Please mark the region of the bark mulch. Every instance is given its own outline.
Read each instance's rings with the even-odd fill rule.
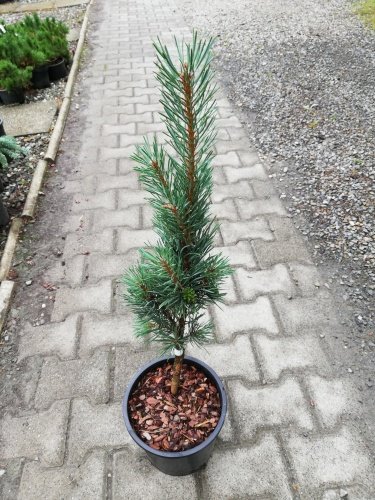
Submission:
[[[172,396],[170,391],[173,365],[168,363],[149,372],[141,379],[131,396],[129,402],[129,413],[132,424],[139,437],[151,447],[157,450],[172,452],[186,450],[196,446],[208,438],[217,425],[221,412],[220,398],[216,387],[211,380],[194,366],[184,364],[181,373],[181,385],[177,396]]]

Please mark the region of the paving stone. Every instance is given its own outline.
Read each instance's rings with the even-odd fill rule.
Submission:
[[[125,189],[138,190],[138,177],[136,172],[131,172],[125,175],[111,176],[101,176],[100,180],[98,181],[97,192],[102,192],[109,191],[115,189]]]
[[[333,305],[331,296],[328,293],[322,292],[318,296],[307,298],[295,298],[289,300],[281,296],[274,297],[274,302],[277,309],[286,334],[289,335],[300,335],[310,331],[317,334],[335,331],[338,327],[335,310]]]
[[[145,229],[147,230],[139,230],[133,231],[129,229],[125,228],[121,228],[118,232],[118,252],[126,252],[133,248],[143,248],[147,246],[154,246],[157,242],[158,238],[156,234],[153,230]]]
[[[227,199],[222,202],[218,203],[213,203],[211,208],[211,212],[213,216],[215,216],[219,220],[226,220],[235,221],[239,219],[238,215],[233,199]]]
[[[282,293],[286,294],[288,298],[295,295],[295,290],[287,269],[284,265],[279,264],[270,269],[258,271],[250,271],[240,268],[235,271],[235,278],[239,286],[243,298],[250,301],[260,294],[275,293]]]
[[[104,124],[102,128],[102,132],[103,136],[111,135],[132,134],[136,134],[136,125],[133,121],[132,123],[120,124],[111,125],[109,124]],[[116,90],[116,92],[124,93],[126,91],[123,89],[119,89],[121,90]],[[103,84],[101,87],[103,88]]]
[[[229,391],[234,409],[233,414],[241,430],[241,435],[242,439],[253,439],[257,431],[262,428],[271,426],[278,428],[294,426],[302,430],[313,430],[313,424],[312,418],[309,412],[309,407],[298,383],[292,379],[287,379],[277,386],[263,386],[259,388],[248,388],[244,386],[242,382],[237,380],[228,382]]]
[[[79,467],[75,466],[65,466],[57,468],[45,468],[36,462],[28,462],[24,467],[17,500],[40,500],[44,499],[53,500],[71,499],[78,500],[94,500],[103,498],[105,485],[105,463],[106,459],[104,451],[96,450],[89,455],[84,464]]]
[[[57,290],[53,312],[51,317],[52,321],[61,321],[70,314],[88,310],[95,310],[104,314],[108,314],[111,312],[112,296],[112,282],[109,280],[103,280],[97,284],[78,288],[61,288]]]
[[[339,379],[327,380],[318,376],[311,375],[307,379],[307,384],[313,400],[321,422],[323,426],[331,428],[338,424],[343,416],[352,416],[358,412],[359,408],[358,398],[353,389],[352,385],[346,379]]]
[[[131,445],[131,438],[126,430],[122,415],[121,403],[98,405],[91,405],[86,399],[74,399],[72,405],[70,428],[70,432],[68,442],[68,464],[81,464],[87,452],[94,448],[112,448],[127,445]]]
[[[241,240],[258,239],[262,239],[266,241],[272,241],[273,236],[267,225],[266,221],[262,218],[258,218],[250,221],[232,222],[223,221],[220,225],[221,232],[225,245],[229,245],[234,244]]]
[[[134,331],[132,328],[133,342],[134,345],[129,345],[116,348],[115,363],[114,386],[114,396],[115,400],[122,400],[126,387],[135,373],[144,365],[151,360],[160,356],[160,351],[156,347],[148,346],[147,343],[142,341],[134,336]]]
[[[257,163],[252,166],[237,168],[239,167],[224,167],[224,171],[227,178],[230,183],[237,183],[237,181],[246,180],[251,180],[255,179],[262,180],[268,179],[266,173],[262,164]]]
[[[65,443],[69,409],[69,401],[57,401],[47,411],[31,414],[27,416],[17,417],[13,417],[9,415],[5,415],[0,423],[0,441],[2,445],[0,449],[0,460],[20,457],[25,457],[33,460],[37,457],[43,465],[54,466],[62,465],[64,456]]]
[[[242,266],[248,268],[252,268],[256,267],[256,262],[255,262],[251,246],[249,242],[245,241],[239,241],[236,245],[223,247],[217,247],[214,249],[214,253],[220,253],[227,258],[231,266]]]
[[[123,209],[131,206],[132,205],[137,205],[144,204],[148,195],[144,190],[136,189],[138,190],[128,190],[122,189],[119,193],[118,208]]]
[[[81,329],[80,347],[79,350],[80,356],[86,356],[94,350],[99,347],[105,346],[129,344],[133,343],[139,346],[139,340],[134,336],[133,319],[129,312],[127,315],[117,316],[101,316],[97,314],[84,314]]]
[[[237,151],[243,150],[245,151],[249,149],[249,142],[247,138],[243,137],[238,140],[234,141],[229,141],[229,134],[227,134],[227,140],[222,140],[218,139],[214,147],[216,154],[224,154],[231,151]],[[257,158],[256,162],[259,162],[259,158],[256,152],[254,152],[254,158]]]
[[[194,346],[188,346],[187,354],[197,358],[208,364],[217,372],[220,377],[244,377],[251,381],[259,381],[259,376],[250,341],[248,337],[244,335],[239,335],[230,344],[208,344],[201,348]]]
[[[85,255],[77,255],[67,260],[57,262],[54,267],[48,268],[43,276],[45,282],[50,282],[55,284],[60,283],[66,284],[72,286],[77,286],[81,284],[83,279],[85,263]]]
[[[253,246],[256,257],[261,267],[266,268],[278,263],[281,263],[293,261],[298,261],[311,264],[311,258],[306,248],[301,240],[297,239],[282,242],[278,241],[267,242],[267,243],[260,241],[254,241]]]
[[[228,278],[227,278],[221,287],[222,292],[225,294],[224,301],[225,305],[226,304],[234,303],[238,301],[238,298],[234,281],[232,276]]]
[[[263,181],[264,180],[260,180],[255,179],[251,180],[251,185],[255,194],[256,198],[266,198],[276,194],[276,193],[275,189],[273,185],[268,179]]]
[[[280,500],[289,500],[293,498],[288,485],[288,478],[283,462],[282,453],[274,436],[268,435],[259,440],[254,446],[246,448],[228,449],[222,452],[216,449],[206,468],[203,472],[204,482],[203,496],[204,500],[259,498],[274,498]]]
[[[128,147],[101,147],[100,149],[100,153],[99,157],[100,159],[100,163],[105,162],[112,159],[116,160],[125,157],[129,157],[134,153],[135,149],[135,148],[130,146]]]
[[[104,278],[110,278],[108,277],[119,278],[124,273],[125,269],[129,266],[129,262],[126,255],[113,255],[93,254],[88,257],[88,264],[87,275],[86,275],[88,282],[96,282]]]
[[[276,240],[286,241],[291,240],[295,241],[299,240],[301,247],[305,244],[298,237],[298,232],[294,226],[291,218],[281,216],[274,214],[267,214],[266,219],[268,220],[269,226],[274,235]]]
[[[253,193],[251,188],[248,182],[244,181],[237,182],[239,183],[229,185],[224,183],[224,185],[220,184],[215,185],[213,190],[212,199],[213,203],[219,203],[226,199],[230,198],[237,199],[241,198],[245,198],[249,200],[253,198]]]
[[[117,176],[117,165],[115,159],[106,160],[105,163],[97,161],[89,160],[85,161],[81,159],[80,160],[75,167],[76,178],[89,176],[92,175],[104,174]]]
[[[289,266],[294,281],[301,295],[306,296],[315,296],[319,289],[323,284],[321,277],[317,269],[314,265],[306,265],[299,263],[290,263]]]
[[[35,398],[35,405],[40,408],[46,408],[55,400],[87,396],[94,403],[98,404],[107,402],[109,395],[109,366],[108,353],[97,351],[89,358],[64,361],[59,361],[55,358],[46,360],[42,368],[40,379]]]
[[[101,193],[97,193],[90,195],[84,195],[80,193],[75,194],[74,199],[72,205],[72,212],[81,212],[85,210],[102,208],[103,209],[114,209],[116,204],[115,196],[115,192],[116,191],[112,190]]]
[[[312,335],[305,335],[301,337],[288,337],[270,338],[265,335],[257,334],[254,337],[263,371],[267,380],[277,380],[284,371],[303,370],[307,368],[315,368],[324,373],[329,371],[327,361],[323,351],[320,346],[320,340]]]
[[[245,219],[249,219],[254,217],[258,215],[262,215],[271,213],[275,213],[281,216],[283,215],[287,215],[285,210],[280,200],[277,196],[275,196],[265,199],[259,199],[248,202],[243,200],[238,200],[238,205],[241,217],[241,218]]]
[[[215,123],[216,123],[216,127],[219,129],[223,127],[226,128],[230,127],[231,128],[238,128],[242,129],[242,127],[241,123],[237,117],[233,115],[229,118],[218,118]]]
[[[99,231],[111,227],[113,228],[118,227],[128,227],[134,229],[138,229],[140,226],[140,208],[137,206],[133,206],[127,208],[123,210],[99,210],[94,212],[93,216],[94,216],[92,225],[93,231]]]
[[[87,194],[91,194],[95,193],[96,189],[96,175],[90,175],[79,180],[65,180],[61,186],[64,190],[65,193],[73,194],[80,193]]]
[[[219,166],[224,166],[240,167],[241,163],[239,157],[236,152],[232,151],[224,154],[219,154],[214,157],[212,162],[212,166],[214,167]]]
[[[199,499],[195,487],[195,480],[194,475],[190,475],[177,478],[170,476],[164,474],[153,467],[145,455],[138,451],[130,451],[127,450],[114,453],[113,478],[113,499],[132,499],[153,500],[157,499],[170,500],[182,499],[191,500]]]
[[[32,102],[20,105],[2,106],[1,115],[6,125],[6,130],[7,134],[15,137],[49,132],[52,124],[53,119],[56,113],[57,109],[55,101],[49,100],[51,101],[39,102]]]
[[[151,124],[153,121],[153,117],[151,112],[145,112],[147,113],[137,114],[120,114],[119,117],[119,124],[145,123]],[[143,82],[128,82],[128,86],[126,87],[133,87],[137,86]]]
[[[63,255],[65,260],[77,255],[86,255],[94,252],[109,253],[113,252],[113,230],[109,229],[104,229],[98,233],[88,234],[82,231],[71,233],[66,236],[65,245]]]
[[[332,435],[319,436],[315,437],[294,436],[286,440],[286,445],[295,468],[302,497],[307,499],[316,498],[317,488],[334,484],[350,485],[354,483],[361,484],[370,484],[373,480],[373,468],[367,455],[365,445],[354,432],[344,426],[341,430]]]
[[[236,305],[223,305],[214,309],[216,332],[219,339],[230,339],[233,333],[248,332],[255,330],[264,330],[271,334],[278,334],[278,328],[269,299],[265,297],[260,297],[252,303]]]
[[[56,355],[64,359],[68,359],[74,357],[76,349],[78,323],[79,315],[74,315],[68,317],[64,322],[58,323],[51,323],[36,327],[33,327],[30,323],[21,333],[19,343],[18,360],[20,361],[25,358],[37,355]]]

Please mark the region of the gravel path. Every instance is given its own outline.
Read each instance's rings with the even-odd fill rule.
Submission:
[[[249,128],[249,134],[267,163],[295,224],[308,239],[315,260],[327,274],[326,287],[335,288],[340,302],[351,308],[352,318],[356,325],[358,349],[366,349],[374,363],[373,321],[375,309],[374,182],[375,108],[374,99],[375,77],[375,33],[367,30],[353,13],[352,3],[345,0],[287,0],[280,2],[273,0],[218,0],[213,2],[177,0],[189,24],[217,38],[217,67],[234,103],[244,111],[243,117]]]

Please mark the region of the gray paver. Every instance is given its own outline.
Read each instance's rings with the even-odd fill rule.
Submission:
[[[193,500],[198,499],[195,484],[195,479],[193,475],[176,478],[176,477],[165,475],[152,466],[147,458],[138,451],[125,451],[115,453],[114,457],[113,480],[113,499],[131,499],[154,500],[160,498],[167,500],[175,500],[181,498],[188,500]]]
[[[240,266],[248,268],[252,268],[257,267],[253,254],[251,246],[248,241],[240,241],[236,244],[231,246],[221,247],[216,247],[215,252],[221,253],[225,257],[229,260],[231,266]]]
[[[61,321],[71,313],[84,311],[92,309],[102,313],[110,313],[111,309],[113,292],[112,291],[112,282],[109,280],[103,280],[97,284],[78,288],[69,288],[65,287],[58,290],[56,294],[55,304],[51,318],[54,321]]]
[[[25,465],[22,476],[18,498],[18,500],[41,500],[47,498],[46,493],[48,490],[48,500],[61,500],[64,498],[78,500],[99,500],[103,498],[104,487],[105,459],[104,451],[94,450],[81,466],[65,466],[57,468],[48,468],[42,467],[38,462],[30,462]]]
[[[309,368],[313,368],[316,370],[326,372],[328,363],[320,344],[321,341],[312,335],[306,335],[299,337],[288,337],[270,338],[265,335],[255,335],[254,339],[257,346],[261,362],[262,368],[267,379],[272,380],[278,379],[285,370],[290,371]]]
[[[243,200],[238,200],[238,204],[241,217],[244,219],[249,219],[259,215],[274,213],[281,216],[286,215],[286,211],[278,197],[274,196],[266,199],[259,199],[248,202]]]
[[[283,265],[279,264],[268,270],[258,271],[248,271],[241,268],[235,271],[235,276],[239,285],[242,296],[247,300],[251,300],[260,294],[273,293],[283,293],[290,297],[294,294],[294,287],[288,272],[288,269]]]
[[[55,101],[47,101],[45,102],[32,102],[25,104],[14,106],[2,106],[1,115],[5,125],[7,134],[13,136],[19,136],[30,135],[49,132],[52,124],[53,119],[56,113],[57,109]]]
[[[250,389],[245,387],[240,381],[228,381],[230,393],[234,407],[233,414],[240,427],[242,436],[250,439],[254,438],[256,431],[264,426],[269,427],[288,427],[292,425],[300,429],[310,430],[313,429],[313,423],[306,400],[298,383],[292,379],[287,379],[277,386],[264,386],[257,388]]]
[[[54,466],[62,465],[64,454],[66,435],[65,437],[68,421],[69,401],[56,401],[49,410],[21,417],[13,417],[9,415],[5,416],[0,423],[0,433],[2,445],[0,451],[0,460],[19,457],[26,457],[32,459],[38,458],[43,465]]]
[[[273,236],[267,225],[266,220],[259,218],[249,221],[231,222],[223,221],[221,224],[221,232],[225,245],[229,245],[234,244],[241,240],[261,239],[268,242],[273,240]]]
[[[296,435],[287,440],[287,447],[292,458],[303,498],[315,498],[316,490],[319,486],[327,485],[331,483],[347,485],[352,483],[367,484],[373,480],[373,471],[372,466],[361,441],[349,428],[344,427],[335,434],[308,438]]]
[[[219,203],[226,199],[230,198],[234,199],[245,198],[250,201],[253,197],[253,193],[249,183],[245,181],[241,181],[237,183],[229,185],[227,184],[223,184],[216,185],[214,191],[212,195],[212,199],[213,203]]]
[[[29,356],[42,355],[57,355],[62,358],[72,358],[75,353],[76,347],[78,320],[78,315],[74,315],[67,318],[64,322],[56,323],[51,323],[35,327],[29,324],[25,330],[21,332],[19,348],[19,361]]]
[[[109,395],[109,366],[108,353],[98,351],[93,354],[91,358],[63,361],[59,361],[55,359],[48,359],[44,364],[42,369],[37,391],[35,398],[35,406],[43,408],[47,407],[55,400],[86,396],[94,403],[98,404],[107,402]]]
[[[262,329],[271,334],[277,334],[279,330],[276,321],[269,299],[265,297],[260,297],[252,303],[247,304],[225,305],[221,305],[220,308],[216,307],[214,311],[216,319],[216,332],[219,338],[224,339],[230,339],[233,333],[246,332]]]
[[[98,447],[111,448],[131,444],[131,439],[125,428],[120,403],[97,405],[91,405],[86,399],[74,399],[72,405],[70,431],[68,443],[68,464],[77,464],[81,463],[87,452],[94,448]]]
[[[250,498],[260,494],[263,498],[277,498],[281,500],[289,500],[293,498],[289,488],[287,474],[284,467],[280,448],[272,435],[264,436],[255,446],[221,452],[215,451],[204,472],[206,483],[203,498],[209,500],[241,498]]]

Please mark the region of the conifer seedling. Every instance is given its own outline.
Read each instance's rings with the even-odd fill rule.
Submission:
[[[227,260],[214,250],[214,239],[219,227],[211,212],[213,146],[216,135],[214,123],[216,113],[215,88],[211,65],[213,40],[201,40],[194,32],[191,44],[175,40],[177,52],[176,61],[167,48],[159,39],[154,45],[156,52],[157,79],[161,87],[162,118],[167,130],[167,146],[146,139],[133,156],[141,183],[149,194],[150,203],[153,209],[153,225],[159,239],[155,246],[140,250],[140,261],[125,274],[124,281],[126,288],[125,299],[136,316],[136,336],[147,338],[160,344],[162,352],[174,355],[173,373],[171,383],[171,393],[176,396],[180,382],[180,375],[186,347],[189,342],[201,346],[211,338],[213,325],[206,318],[205,311],[209,305],[221,302],[225,294],[220,289],[224,281],[232,272]]]

